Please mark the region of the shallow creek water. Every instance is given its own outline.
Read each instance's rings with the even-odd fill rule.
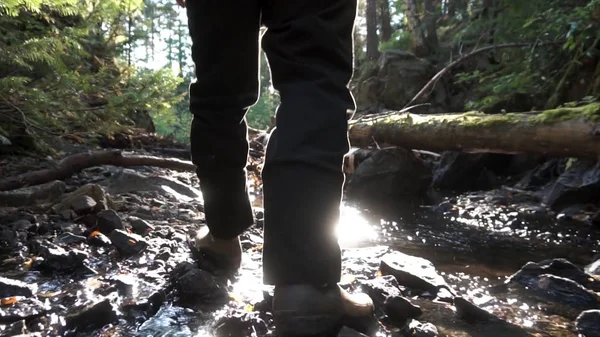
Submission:
[[[376,209],[362,209],[360,205],[344,204],[338,231],[340,244],[343,249],[343,283],[350,284],[356,279],[374,277],[382,254],[394,250],[430,259],[454,290],[477,305],[495,314],[510,324],[472,326],[447,315],[435,313],[438,309],[429,306],[428,302],[415,299],[414,303],[422,306],[424,313],[420,320],[433,322],[444,336],[576,336],[570,320],[545,311],[544,306],[534,301],[522,300],[518,294],[492,295],[488,288],[497,285],[527,262],[562,257],[581,264],[589,262],[600,239],[600,233],[591,231],[578,222],[559,222],[534,206],[520,205],[494,205],[489,196],[473,194],[455,198],[454,210],[446,214],[426,208],[407,217],[399,215],[393,205],[382,205]],[[172,305],[164,305],[155,316],[138,327],[137,333],[126,333],[121,329],[121,334],[143,336],[211,336],[211,328],[219,311],[203,313]],[[261,279],[260,251],[246,251],[239,279],[232,287],[239,308],[246,308],[263,298]],[[391,336],[382,327],[377,336]]]
[[[600,240],[600,232],[576,221],[559,220],[538,206],[514,199],[504,191],[466,194],[448,199],[437,207],[424,207],[412,212],[400,211],[395,203],[379,203],[376,207],[345,203],[342,209],[342,217],[337,229],[340,244],[343,249],[343,270],[342,285],[352,291],[357,291],[356,280],[373,278],[377,275],[381,256],[393,250],[429,259],[455,292],[504,320],[500,323],[467,324],[453,315],[451,306],[416,298],[410,299],[424,310],[418,321],[434,323],[442,336],[544,336],[567,337],[576,336],[571,319],[558,316],[542,304],[513,292],[493,292],[492,287],[500,284],[527,262],[562,257],[581,265],[589,263],[595,254]],[[0,274],[38,285],[38,298],[49,312],[46,316],[28,322],[28,326],[39,325],[44,336],[56,336],[56,327],[63,325],[65,318],[60,313],[99,297],[112,297],[122,313],[126,307],[132,308],[117,325],[77,335],[82,336],[169,336],[178,337],[213,336],[216,319],[235,311],[254,311],[253,305],[261,301],[267,288],[262,285],[260,230],[254,227],[245,237],[254,243],[246,248],[241,271],[231,288],[230,296],[235,301],[218,308],[191,308],[182,306],[168,294],[168,278],[163,272],[165,265],[154,260],[158,253],[147,253],[128,259],[120,259],[103,248],[93,247],[88,266],[95,271],[95,276],[84,273],[48,277],[26,268],[0,268]],[[193,221],[194,211],[188,221],[180,221],[176,211],[163,227],[176,229],[171,236],[171,256],[167,265],[190,259],[189,252],[183,243],[183,234]],[[393,336],[381,326],[377,337]],[[265,331],[251,331],[247,336],[263,336]],[[141,307],[145,308],[145,314],[134,313]],[[261,206],[258,198],[254,205]]]

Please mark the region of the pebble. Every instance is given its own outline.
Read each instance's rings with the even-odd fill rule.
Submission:
[[[21,296],[28,297],[32,296],[37,290],[37,284],[28,284],[24,282],[0,276],[0,298],[5,298],[15,296]]]
[[[70,205],[73,211],[78,215],[84,215],[93,211],[97,205],[97,203],[94,199],[87,195],[79,195],[72,200]]]
[[[87,330],[100,328],[107,324],[114,322],[117,318],[117,313],[112,303],[107,298],[98,302],[93,303],[74,309],[65,316],[66,327],[69,329],[77,328],[79,330]]]
[[[588,310],[583,312],[576,318],[575,325],[576,329],[582,337],[600,337],[600,310]]]
[[[135,232],[136,233],[143,236],[147,234],[148,234],[148,232],[154,229],[154,226],[152,225],[147,221],[134,216],[130,216],[128,219],[130,224]]]
[[[127,232],[123,230],[119,229],[114,229],[111,233],[109,237],[113,245],[122,256],[127,257],[140,253],[148,247],[148,242],[144,238],[139,235]]]
[[[99,231],[109,236],[114,230],[124,230],[125,228],[121,219],[117,213],[113,210],[105,210],[97,213],[97,227]]]

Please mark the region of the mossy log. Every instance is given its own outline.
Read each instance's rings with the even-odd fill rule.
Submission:
[[[559,157],[571,157],[597,159],[600,155],[600,102],[582,106],[560,108],[538,112],[510,113],[493,115],[476,112],[419,115],[408,113],[395,114],[391,113],[370,118],[366,117],[350,122],[349,137],[353,146],[364,147],[374,143],[394,145],[406,148],[433,151],[445,151],[486,152],[511,154],[528,153]]]

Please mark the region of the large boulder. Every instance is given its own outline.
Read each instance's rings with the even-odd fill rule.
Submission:
[[[600,196],[600,162],[593,162],[582,160],[574,160],[561,175],[553,186],[548,191],[544,199],[544,203],[556,211],[563,209],[571,205],[577,204],[594,203]]]
[[[386,148],[375,152],[362,162],[350,176],[346,188],[348,198],[359,201],[389,199],[399,200],[409,205],[415,203],[420,204],[425,197],[431,183],[432,175],[431,171],[425,162],[416,156],[412,151],[401,148]]]
[[[436,73],[435,67],[429,61],[417,57],[409,52],[397,50],[388,50],[382,52],[377,64],[369,64],[364,66],[354,88],[354,93],[359,111],[369,111],[376,107],[380,107],[393,110],[403,108],[426,84]],[[440,81],[436,85],[431,93],[427,98],[427,102],[432,104],[428,111],[444,112],[448,101],[448,94],[444,83]]]

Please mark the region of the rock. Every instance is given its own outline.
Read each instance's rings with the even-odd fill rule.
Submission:
[[[519,271],[509,277],[505,282],[506,284],[515,283],[527,286],[530,283],[532,278],[536,278],[544,274],[549,274],[569,279],[589,289],[596,291],[600,291],[600,282],[577,266],[565,259],[560,258],[558,259],[546,260],[539,263],[531,262],[526,263]]]
[[[84,263],[88,257],[87,253],[74,249],[67,251],[61,247],[48,242],[43,242],[39,243],[35,243],[36,247],[33,250],[38,252],[41,261],[38,265],[41,270],[67,272],[76,270],[84,267]]]
[[[4,298],[8,297],[17,296],[31,297],[37,290],[37,284],[29,284],[16,280],[0,276],[0,298]]]
[[[459,192],[485,190],[491,189],[497,186],[499,182],[495,172],[502,173],[502,167],[507,165],[508,161],[507,155],[487,153],[471,153],[448,151],[443,153],[441,158],[433,175],[432,186],[439,189]]]
[[[552,187],[544,197],[544,203],[554,210],[557,211],[571,205],[578,204],[585,204],[589,202],[593,203],[600,198],[600,162],[596,163],[583,160],[574,160],[560,176]]]
[[[577,318],[575,322],[575,327],[581,337],[600,337],[600,310],[588,310],[582,312]]]
[[[588,265],[584,267],[585,272],[592,275],[600,275],[600,258]]]
[[[431,182],[431,172],[428,166],[411,151],[400,148],[388,148],[377,151],[359,165],[349,178],[346,187],[348,198],[356,200],[378,200],[390,198],[402,200],[408,205],[421,203]]]
[[[520,284],[525,287],[527,293],[548,303],[552,304],[565,305],[577,310],[584,310],[600,308],[600,296],[597,294],[587,289],[581,285],[570,279],[548,274],[543,274],[536,277],[530,278]]]
[[[499,319],[494,315],[485,310],[478,307],[474,304],[467,300],[461,297],[454,297],[454,304],[458,317],[470,323],[494,321]]]
[[[421,316],[423,312],[419,306],[414,305],[407,299],[403,297],[395,297],[388,297],[384,303],[384,310],[390,319],[399,326],[404,325],[407,320],[417,318]]]
[[[84,215],[93,211],[97,205],[97,203],[94,199],[87,195],[79,195],[74,198],[71,202],[71,207],[75,214],[80,215]]]
[[[402,295],[397,282],[394,276],[390,275],[386,275],[369,280],[360,281],[361,286],[364,292],[373,300],[374,304],[377,309],[382,308],[384,303],[387,298],[392,297],[401,297]]]
[[[145,235],[150,231],[154,229],[154,226],[152,225],[147,221],[134,216],[129,216],[128,220],[133,229],[137,234],[141,235]]]
[[[103,183],[107,185],[107,192],[114,195],[126,193],[138,192],[157,192],[162,195],[168,196],[173,196],[182,201],[190,201],[196,199],[202,199],[202,193],[188,184],[185,184],[175,179],[162,176],[147,176],[131,169],[122,169]]]
[[[27,231],[33,226],[34,226],[29,220],[25,219],[20,219],[22,220],[18,220],[9,224],[9,228],[10,228],[15,231]]]
[[[84,242],[87,240],[85,236],[76,235],[72,233],[65,233],[58,237],[56,242],[66,245],[76,244]]]
[[[24,320],[20,320],[8,325],[0,334],[0,337],[8,337],[21,335],[28,334],[29,332],[26,325],[26,321]]]
[[[120,229],[116,229],[111,232],[110,237],[111,242],[122,256],[127,257],[137,254],[141,252],[148,247],[148,242],[143,238],[139,235],[131,233],[127,233],[126,231]]]
[[[23,299],[17,299],[15,303],[8,305],[0,305],[0,324],[13,323],[22,320],[28,321],[32,319],[46,314],[50,307],[35,298],[25,298]]]
[[[433,324],[429,323],[423,323],[416,320],[413,320],[407,324],[404,329],[400,332],[400,336],[413,337],[435,337],[439,335],[438,330]],[[392,337],[396,337],[397,335],[393,333]]]
[[[527,190],[544,186],[548,184],[553,180],[560,176],[561,172],[564,167],[563,160],[559,159],[551,159],[542,164],[530,171],[522,177],[519,181],[515,186],[516,188],[523,189]]]
[[[408,52],[399,50],[387,50],[382,52],[377,64],[372,66],[361,74],[358,84],[354,91],[357,99],[357,110],[363,110],[375,107],[380,104],[389,109],[402,109],[437,72],[431,63]],[[432,104],[430,109],[447,111],[448,95],[444,83],[440,82],[434,88],[427,101]]]
[[[433,264],[429,261],[422,258],[409,255],[396,251],[394,251],[382,257],[380,267],[380,269],[383,275],[393,275],[399,284],[408,288],[421,290],[437,294],[441,287],[449,288],[443,277],[439,275]]]
[[[258,312],[246,312],[236,311],[218,319],[214,326],[215,337],[227,337],[248,336],[255,335],[264,336],[268,331],[268,327],[265,321],[260,317]]]
[[[99,231],[107,235],[111,234],[113,230],[125,230],[125,227],[121,219],[117,213],[113,210],[105,210],[97,213],[97,227]]]
[[[196,302],[200,301],[206,304],[223,304],[228,302],[228,293],[223,282],[216,279],[213,275],[206,271],[195,268],[188,271],[178,278],[176,285],[179,291],[180,296],[182,300],[187,302],[188,300]]]
[[[79,215],[84,215],[88,213],[102,211],[113,207],[112,202],[100,185],[94,184],[87,184],[74,191],[63,196],[58,203],[55,204],[52,208],[55,213],[59,214],[67,209],[72,210]],[[95,204],[94,204],[91,209],[89,207],[92,203],[91,198]]]
[[[77,331],[83,331],[102,328],[104,326],[117,320],[117,313],[112,303],[107,299],[86,305],[72,310],[65,316],[66,329],[77,329]]]
[[[28,187],[10,191],[0,191],[0,207],[16,207],[29,206],[42,203],[52,203],[59,199],[64,193],[66,189],[66,183],[56,180],[45,184]]]
[[[89,245],[93,246],[102,247],[106,247],[112,245],[112,241],[105,235],[101,232],[96,231],[92,233],[87,237],[87,241]]]

